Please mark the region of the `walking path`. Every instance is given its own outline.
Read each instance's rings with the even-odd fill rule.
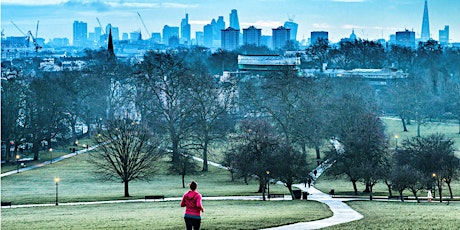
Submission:
[[[309,193],[308,199],[320,202],[326,204],[330,208],[333,213],[333,216],[328,218],[309,222],[304,222],[288,225],[266,229],[267,230],[297,230],[318,229],[350,222],[358,220],[363,218],[363,215],[357,212],[347,205],[344,201],[357,200],[352,198],[348,199],[343,199],[333,198],[329,195],[322,192],[312,186],[308,188],[303,184],[296,184],[292,185],[300,189]],[[315,181],[330,165],[323,166],[319,166],[316,170],[318,174],[309,173]]]

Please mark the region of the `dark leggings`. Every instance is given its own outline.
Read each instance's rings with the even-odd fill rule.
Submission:
[[[184,217],[184,218],[186,225],[186,229],[188,230],[192,230],[193,227],[193,230],[198,230],[200,229],[201,219],[190,218],[188,217]]]

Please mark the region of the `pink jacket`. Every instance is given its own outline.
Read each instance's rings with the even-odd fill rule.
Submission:
[[[199,216],[201,215],[201,211],[204,211],[202,204],[202,198],[201,194],[195,191],[190,190],[184,194],[181,203],[181,207],[186,207],[185,213],[186,215]]]

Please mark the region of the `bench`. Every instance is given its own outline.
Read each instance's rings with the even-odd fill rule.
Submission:
[[[275,198],[283,198],[284,200],[284,194],[268,194],[268,198],[270,199]]]
[[[388,196],[388,200],[393,199],[401,200],[401,197],[399,196]],[[405,200],[408,200],[408,196],[403,196],[404,201]]]
[[[11,206],[12,202],[1,202],[1,206],[3,207],[4,206],[9,206],[11,209]]]
[[[145,196],[145,200],[150,200],[148,199],[155,200],[164,200],[165,196],[164,198],[164,195],[148,195],[150,196]]]

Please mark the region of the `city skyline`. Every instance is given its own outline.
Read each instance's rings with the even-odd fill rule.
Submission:
[[[88,23],[88,32],[99,26],[96,18],[99,18],[103,27],[110,23],[114,26],[119,28],[121,34],[140,30],[144,36],[146,32],[138,17],[137,12],[141,15],[150,33],[155,32],[162,32],[164,25],[175,26],[179,27],[183,18],[188,14],[191,27],[191,35],[194,39],[196,31],[203,31],[203,26],[207,24],[223,15],[227,28],[230,23],[229,15],[232,9],[236,9],[238,13],[240,31],[251,26],[262,29],[262,35],[272,35],[272,29],[281,26],[291,18],[298,24],[297,40],[308,39],[311,31],[328,31],[330,41],[336,42],[345,37],[349,37],[354,28],[357,37],[372,40],[382,38],[388,40],[390,34],[407,29],[415,32],[417,39],[421,36],[422,21],[424,6],[424,0],[294,0],[255,0],[226,2],[203,0],[178,1],[116,0],[47,0],[38,2],[29,0],[24,0],[19,3],[13,0],[3,0],[1,21],[5,36],[23,36],[10,21],[14,21],[24,33],[30,30],[34,33],[39,20],[38,37],[44,38],[48,41],[53,38],[59,38],[66,37],[72,40],[72,25],[74,21],[82,21]],[[438,40],[438,31],[444,29],[445,24],[450,26],[450,42],[460,42],[460,6],[456,0],[428,1],[431,38]]]

